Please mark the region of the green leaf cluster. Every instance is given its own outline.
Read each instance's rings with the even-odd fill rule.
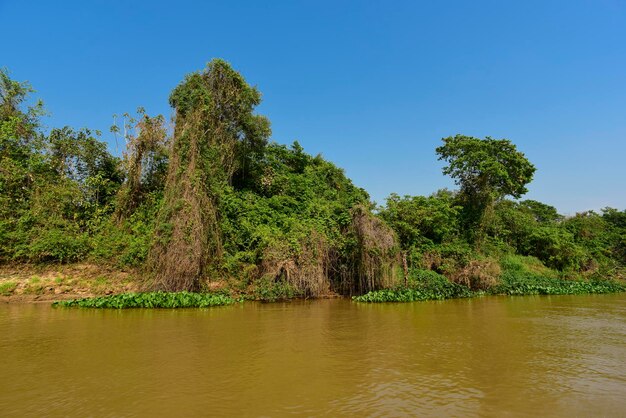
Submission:
[[[129,293],[107,296],[54,302],[53,306],[60,307],[105,308],[121,309],[136,308],[202,308],[232,304],[237,301],[228,296],[220,294],[215,294],[184,292],[150,292],[146,293]]]

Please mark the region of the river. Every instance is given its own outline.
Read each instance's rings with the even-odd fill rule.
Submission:
[[[400,304],[359,304],[344,300],[323,300],[268,304],[252,303],[198,310],[101,310],[53,308],[46,304],[0,304],[0,417],[46,416],[282,416],[289,415],[326,416],[447,416],[522,417],[626,416],[626,294],[580,296],[493,297]]]

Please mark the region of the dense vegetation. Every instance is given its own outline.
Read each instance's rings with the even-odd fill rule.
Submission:
[[[217,295],[205,293],[179,292],[149,292],[147,293],[130,293],[99,297],[79,299],[55,302],[52,306],[63,307],[108,308],[124,309],[129,308],[200,308],[233,304],[235,300],[225,295]]]
[[[617,291],[626,275],[626,212],[611,208],[564,217],[553,207],[533,200],[521,200],[536,169],[509,140],[455,136],[444,139],[436,154],[447,164],[443,171],[460,186],[457,191],[441,190],[429,196],[389,196],[384,207],[375,208],[364,190],[353,185],[340,169],[320,156],[309,156],[296,141],[290,146],[270,142],[271,130],[268,119],[253,112],[262,95],[224,61],[214,60],[202,71],[188,75],[169,97],[175,112],[172,131],[162,115],[150,116],[141,108],[135,118],[125,115],[124,138],[127,145],[122,158],[111,154],[97,132],[66,127],[43,130],[40,120],[46,114],[42,102],[32,103],[30,84],[12,80],[6,70],[0,71],[0,263],[98,263],[141,272],[143,288],[148,291],[201,292],[218,287],[228,292],[269,300],[296,297],[313,297],[333,293],[358,296],[361,301],[421,300],[471,296],[474,292],[508,294],[545,294]],[[161,293],[146,293],[67,303],[82,306],[167,306],[209,303],[210,297],[187,292],[171,300]],[[121,130],[114,125],[111,132],[117,136]]]

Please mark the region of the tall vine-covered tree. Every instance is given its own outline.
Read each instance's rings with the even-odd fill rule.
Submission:
[[[460,187],[459,196],[464,209],[464,218],[467,227],[475,232],[479,227],[486,214],[492,207],[494,202],[507,196],[518,198],[527,192],[526,186],[532,179],[536,169],[523,153],[518,151],[515,145],[507,139],[496,139],[489,137],[482,139],[461,135],[443,138],[443,145],[436,149],[439,159],[445,161],[449,164],[443,168],[443,173],[451,176]]]
[[[253,113],[254,109],[261,101],[261,95],[257,89],[248,85],[242,76],[223,60],[215,59],[209,63],[205,71],[190,74],[171,94],[170,103],[176,112],[174,135],[162,205],[158,217],[154,240],[149,256],[149,267],[152,271],[153,288],[170,291],[199,290],[202,278],[206,275],[210,267],[218,263],[222,255],[222,233],[219,220],[219,205],[220,197],[238,170],[244,170],[248,156],[263,149],[271,133],[269,122],[265,117]]]

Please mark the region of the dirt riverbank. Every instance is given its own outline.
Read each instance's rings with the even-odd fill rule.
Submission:
[[[90,264],[50,265],[21,265],[6,265],[0,266],[0,303],[18,302],[44,302],[130,292],[139,290],[138,272],[133,270],[121,270],[115,267]]]

